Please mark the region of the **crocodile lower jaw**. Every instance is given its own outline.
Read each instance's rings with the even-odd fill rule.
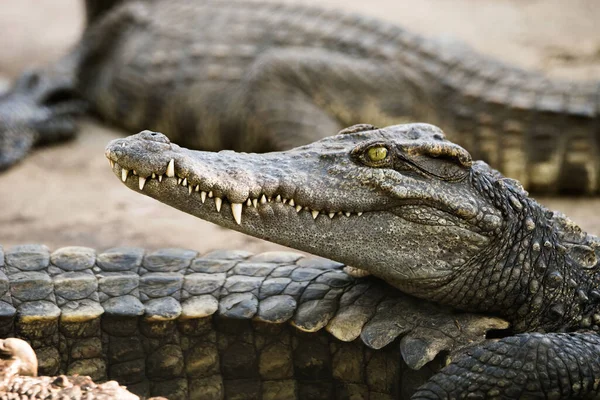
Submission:
[[[364,212],[355,212],[340,210],[316,210],[307,206],[299,204],[292,198],[288,199],[283,197],[279,194],[269,196],[263,193],[257,197],[253,198],[248,197],[246,201],[239,203],[235,203],[229,202],[227,198],[216,196],[211,187],[204,187],[203,183],[194,183],[186,177],[181,176],[175,172],[174,160],[169,161],[165,174],[154,173],[145,177],[139,176],[135,170],[129,170],[109,159],[110,164],[112,169],[121,172],[121,179],[124,183],[131,174],[138,177],[139,182],[138,186],[140,191],[143,191],[146,184],[149,180],[154,180],[159,184],[168,179],[172,179],[177,180],[177,184],[188,188],[188,194],[191,196],[198,196],[203,204],[211,200],[213,201],[217,212],[221,211],[223,203],[229,203],[231,212],[236,223],[241,226],[244,207],[251,207],[258,208],[262,205],[269,203],[280,203],[294,208],[297,213],[303,212],[309,212],[315,220],[321,215],[327,215],[330,219],[339,218],[345,218],[360,217]]]

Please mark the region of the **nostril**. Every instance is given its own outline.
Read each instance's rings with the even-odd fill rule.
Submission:
[[[161,133],[148,130],[147,130],[140,132],[140,134],[139,134],[143,139],[152,141],[162,143],[170,144],[170,140],[163,134]]]

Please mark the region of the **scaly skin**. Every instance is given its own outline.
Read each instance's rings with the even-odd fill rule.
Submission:
[[[139,396],[162,395],[172,400],[183,399],[343,399],[359,396],[383,399],[406,398],[442,365],[440,353],[455,352],[467,345],[484,341],[487,329],[506,329],[509,324],[498,318],[456,312],[427,302],[418,301],[373,278],[356,279],[343,272],[341,264],[294,253],[266,253],[255,255],[241,251],[218,251],[200,256],[194,251],[179,249],[148,251],[137,248],[121,248],[98,252],[90,248],[70,247],[51,252],[43,245],[22,245],[0,252],[0,335],[21,337],[31,343],[38,355],[41,375],[74,374],[88,375],[96,381],[115,380]]]
[[[517,182],[506,178],[481,161],[473,162],[468,151],[446,140],[441,130],[428,124],[408,124],[379,129],[366,125],[351,126],[337,135],[289,151],[260,154],[225,152],[213,153],[188,150],[171,143],[163,134],[148,131],[109,143],[106,152],[115,173],[130,188],[203,219],[255,236],[342,262],[367,271],[407,293],[464,311],[499,315],[511,322],[515,336],[473,348],[434,377],[417,397],[428,398],[453,398],[472,393],[482,396],[513,398],[530,394],[555,398],[598,397],[600,342],[596,333],[600,327],[598,263],[600,240],[584,233],[564,216],[549,211],[529,197]],[[547,365],[547,360],[558,353],[558,359]]]
[[[175,142],[191,148],[210,150],[265,151],[286,149],[315,141],[345,126],[366,121],[382,126],[403,121],[421,120],[445,126],[453,140],[467,148],[477,159],[482,159],[535,191],[597,193],[600,189],[600,155],[598,151],[599,85],[595,82],[576,83],[551,81],[540,75],[497,63],[462,47],[448,47],[383,22],[301,6],[257,2],[217,1],[189,2],[185,0],[142,2],[113,0],[106,2],[87,0],[89,25],[78,45],[60,61],[41,72],[37,84],[17,87],[0,105],[0,115],[6,118],[0,139],[0,166],[6,166],[23,157],[33,142],[61,137],[54,130],[49,133],[40,130],[48,124],[32,124],[38,120],[67,125],[65,135],[73,135],[73,107],[67,107],[66,117],[52,111],[61,103],[72,104],[78,98],[85,100],[93,112],[105,120],[131,131],[150,129],[164,132]],[[10,104],[23,103],[18,113]]]

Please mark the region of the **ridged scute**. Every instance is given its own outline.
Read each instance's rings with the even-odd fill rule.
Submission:
[[[305,398],[316,390],[312,378],[325,382],[334,378],[349,393],[398,394],[398,384],[380,377],[399,373],[399,353],[412,368],[419,368],[443,351],[452,351],[469,343],[483,340],[487,329],[505,328],[507,323],[498,319],[452,312],[406,296],[373,278],[356,279],[346,274],[342,264],[289,252],[273,252],[254,255],[246,252],[213,252],[203,256],[188,250],[166,249],[149,252],[136,248],[117,248],[98,253],[92,249],[68,247],[51,253],[41,245],[10,248],[0,261],[0,330],[4,336],[18,335],[30,341],[40,360],[40,374],[78,373],[91,376],[95,380],[114,379],[138,395],[164,395],[170,398],[187,398],[202,393],[213,399],[235,392],[245,398],[272,391],[290,394],[291,398]],[[396,342],[383,353],[375,350]],[[29,259],[36,267],[32,270],[23,260]]]

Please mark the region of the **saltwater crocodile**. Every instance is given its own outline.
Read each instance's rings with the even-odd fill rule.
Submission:
[[[188,213],[235,230],[339,261],[377,276],[406,293],[464,311],[500,316],[511,323],[514,335],[473,347],[437,374],[414,395],[417,399],[462,398],[468,394],[474,398],[600,398],[600,288],[599,267],[600,239],[587,234],[564,216],[549,211],[532,199],[516,181],[506,178],[482,161],[473,161],[468,151],[445,139],[442,130],[427,124],[405,124],[379,129],[365,124],[344,129],[340,134],[288,151],[258,154],[223,151],[217,153],[188,150],[171,143],[165,135],[149,131],[111,142],[105,150],[114,172],[128,187]]]
[[[0,102],[0,169],[22,158],[33,144],[72,135],[76,129],[74,117],[88,107],[96,116],[133,132],[148,128],[166,133],[172,140],[187,147],[208,150],[266,151],[286,149],[314,141],[349,125],[367,121],[381,126],[408,120],[428,121],[445,127],[452,139],[506,174],[534,190],[550,192],[571,191],[593,193],[599,190],[600,175],[598,117],[600,91],[597,83],[554,82],[540,75],[501,64],[462,47],[435,42],[381,21],[314,8],[265,2],[160,0],[149,1],[87,0],[89,25],[78,44],[63,59],[42,71],[26,73]]]
[[[488,329],[507,329],[508,323],[498,318],[458,312],[407,296],[374,278],[356,279],[345,273],[340,263],[289,252],[253,254],[243,251],[217,251],[202,255],[183,249],[146,250],[138,248],[116,248],[101,252],[81,247],[67,247],[51,252],[44,245],[21,245],[0,252],[0,335],[25,338],[36,350],[41,375],[72,374],[89,375],[94,381],[115,380],[140,396],[161,395],[171,399],[345,399],[354,398],[390,400],[407,397],[444,362],[444,354],[470,344],[482,342]]]

